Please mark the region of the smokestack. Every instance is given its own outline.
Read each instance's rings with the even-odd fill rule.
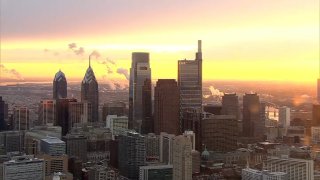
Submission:
[[[201,52],[202,50],[202,44],[201,40],[198,40],[198,52]]]

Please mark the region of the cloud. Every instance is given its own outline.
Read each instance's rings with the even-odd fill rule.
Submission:
[[[212,86],[210,86],[209,89],[211,93],[212,96],[219,96],[220,97],[224,95],[224,93],[217,89]]]
[[[118,68],[117,71],[118,74],[123,75],[124,75],[127,80],[129,80],[129,74],[127,69],[123,68]]]
[[[76,43],[71,43],[69,44],[68,45],[69,49],[73,49],[72,50],[76,48],[77,48],[77,47]]]
[[[101,55],[100,54],[98,51],[94,50],[90,55],[90,57],[94,57],[96,59],[100,58]]]
[[[112,65],[116,65],[116,62],[112,60],[107,58],[106,61],[107,62],[111,63]]]
[[[17,80],[24,80],[24,79],[20,73],[14,69],[10,69],[6,68],[3,64],[0,64],[0,70],[4,72],[4,73],[8,75],[12,78],[13,78]]]
[[[77,44],[75,43],[70,43],[69,45],[68,43],[68,48],[73,51],[76,55],[82,55],[86,52],[85,51],[83,47],[79,47],[77,50]]]

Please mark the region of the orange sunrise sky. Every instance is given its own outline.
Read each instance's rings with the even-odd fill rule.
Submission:
[[[94,50],[101,55],[92,61],[93,69],[99,82],[116,81],[125,81],[125,77],[117,73],[117,69],[129,69],[131,64],[131,53],[137,51],[144,51],[149,52],[153,78],[177,78],[177,61],[181,59],[194,59],[197,48],[197,40],[201,38],[203,46],[203,80],[248,80],[283,81],[305,83],[314,83],[318,77],[319,63],[319,0],[208,0],[97,0],[1,0],[1,82],[12,81],[52,81],[56,72],[60,69],[65,73],[68,81],[80,81],[83,77],[88,66],[88,57]]]

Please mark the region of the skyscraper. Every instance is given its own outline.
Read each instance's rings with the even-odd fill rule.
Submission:
[[[290,126],[290,117],[291,111],[289,107],[280,107],[279,110],[279,121],[280,125],[281,125],[286,128]]]
[[[238,96],[234,93],[230,94],[224,94],[224,96],[222,98],[222,114],[225,115],[231,115],[235,116],[238,121],[239,117],[240,119],[239,114],[240,113]]]
[[[91,66],[90,55],[89,58],[89,66],[87,70],[81,85],[81,101],[87,101],[91,103],[92,109],[92,122],[95,122],[99,120],[98,118],[99,102],[99,97],[98,84]]]
[[[69,114],[68,118],[69,124],[69,130],[73,127],[74,127],[81,124],[86,124],[92,122],[92,104],[86,101],[82,101],[84,102],[70,102],[69,105],[69,110],[68,108]]]
[[[312,115],[312,126],[320,126],[320,104],[313,104]]]
[[[130,179],[138,179],[139,177],[139,168],[140,166],[144,166],[146,162],[146,153],[145,140],[144,136],[141,135],[133,131],[131,132],[127,132],[127,134],[119,136],[119,152],[118,156],[119,162],[119,168],[120,174]]]
[[[64,73],[63,73],[60,69],[55,75],[53,82],[53,99],[67,98],[67,81]]]
[[[56,100],[41,100],[39,106],[39,110],[38,123],[41,125],[50,125],[52,126],[56,121]]]
[[[317,100],[319,104],[320,102],[320,77],[317,81]]]
[[[183,111],[188,108],[197,109],[201,111],[202,107],[202,59],[201,44],[201,40],[199,40],[198,43],[198,51],[196,54],[195,60],[179,60],[178,63],[178,85],[180,93],[180,126],[181,131],[183,129],[181,121],[182,121]]]
[[[130,74],[129,95],[129,129],[134,129],[139,132],[140,132],[143,119],[144,119],[143,115],[143,86],[145,85],[145,81],[146,81],[151,84],[151,70],[149,62],[149,53],[138,52],[134,52],[133,54],[132,52],[132,64],[130,70]],[[147,99],[144,100],[147,101]],[[151,98],[150,101],[151,103]]]
[[[255,131],[255,127],[258,125],[260,118],[260,105],[259,96],[255,93],[253,94],[245,94],[243,98],[243,135],[247,137],[253,137],[257,134],[259,134],[259,133],[263,135],[264,132]]]
[[[174,138],[173,143],[173,180],[192,180],[192,153],[191,155],[192,149],[192,145],[190,137],[183,135],[179,135]]]
[[[146,79],[142,88],[142,112],[143,114],[141,126],[141,133],[144,134],[153,133],[154,131],[154,123],[152,115],[152,103],[151,96],[152,92],[151,87],[151,79]]]
[[[2,100],[2,96],[0,96],[0,131],[5,130],[6,130],[6,126],[8,119],[8,104],[6,103],[4,103],[6,102]]]
[[[29,110],[27,107],[16,107],[14,108],[13,117],[13,124],[14,130],[19,130],[17,131],[24,130],[29,130],[30,127]]]
[[[156,134],[160,134],[162,132],[166,132],[170,134],[180,135],[179,120],[179,90],[177,84],[177,82],[173,79],[159,79],[157,82],[155,89],[154,98],[154,130]]]
[[[77,102],[77,100],[75,99],[58,99],[56,103],[57,103],[57,116],[56,120],[58,120],[54,123],[56,126],[60,126],[62,130],[61,131],[62,136],[65,136],[68,132],[71,127],[71,125],[69,122],[69,104],[72,102]]]

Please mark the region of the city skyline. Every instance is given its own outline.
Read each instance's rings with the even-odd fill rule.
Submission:
[[[205,57],[203,61],[203,80],[280,81],[314,84],[318,76],[319,44],[318,39],[319,15],[319,1],[290,1],[272,2],[266,1],[254,2],[245,0],[239,1],[218,1],[186,2],[184,8],[178,8],[183,1],[170,2],[166,1],[157,2],[139,1],[94,1],[78,3],[74,7],[75,1],[64,2],[60,1],[53,3],[46,1],[41,2],[31,0],[27,2],[9,1],[1,1],[1,82],[14,81],[51,81],[57,71],[61,69],[65,74],[68,81],[76,81],[80,82],[87,66],[87,56],[95,51],[95,56],[92,64],[98,81],[102,83],[121,81],[128,84],[125,76],[129,71],[132,52],[142,51],[150,53],[150,65],[153,70],[153,79],[177,78],[177,63],[179,59],[191,59],[196,48],[195,41],[199,39],[203,40],[203,53]],[[60,13],[55,13],[58,8]]]

